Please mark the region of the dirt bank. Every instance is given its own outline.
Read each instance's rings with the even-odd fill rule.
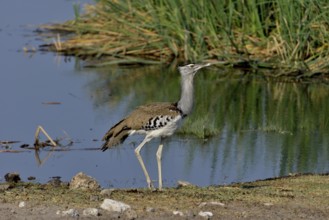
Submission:
[[[165,189],[161,192],[144,189],[110,190],[104,193],[99,190],[70,190],[68,186],[64,184],[57,186],[49,184],[27,183],[10,184],[4,183],[0,185],[0,211],[2,219],[60,219],[64,218],[95,219],[135,219],[203,219],[207,218],[218,219],[317,219],[329,219],[329,175],[298,175],[289,177],[223,186],[215,186],[203,188],[191,186],[176,188]],[[101,209],[100,205],[106,197],[132,206],[130,212],[116,213]],[[88,208],[98,208],[98,217],[82,214]],[[213,216],[201,217],[200,212]]]

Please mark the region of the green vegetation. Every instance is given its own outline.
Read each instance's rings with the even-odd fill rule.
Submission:
[[[183,124],[177,133],[181,135],[200,137],[199,141],[192,141],[187,144],[192,144],[189,149],[189,158],[193,159],[205,142],[210,141],[206,144],[208,152],[222,151],[223,158],[229,158],[235,149],[239,149],[238,153],[247,161],[258,160],[254,151],[263,144],[268,152],[264,153],[268,161],[275,165],[277,157],[272,155],[281,155],[279,175],[284,175],[293,171],[312,172],[317,169],[319,173],[326,171],[325,165],[318,163],[329,158],[328,146],[329,142],[328,134],[329,124],[329,85],[322,83],[281,82],[261,77],[264,73],[256,73],[247,75],[241,70],[234,70],[227,68],[220,70],[211,67],[202,70],[196,75],[194,83],[195,87],[195,105],[192,114],[185,119]],[[123,117],[136,107],[145,103],[167,101],[176,102],[179,98],[180,91],[179,82],[180,78],[176,68],[172,69],[164,68],[160,65],[148,65],[139,67],[122,67],[112,66],[95,69],[99,77],[88,85],[96,107],[107,105],[111,110],[116,112],[115,106],[125,106],[125,112],[121,112]],[[220,160],[217,153],[213,153],[202,159],[206,163],[211,162],[215,168],[216,164]],[[109,100],[108,94],[112,94]],[[187,159],[187,163],[191,161]]]
[[[75,7],[76,19],[62,24],[44,26],[44,28],[58,32],[62,34],[67,31],[75,33],[62,42],[61,37],[57,37],[56,42],[46,47],[61,53],[99,60],[93,65],[100,65],[118,63],[169,63],[175,60],[182,62],[196,62],[205,60],[218,62],[222,65],[233,65],[277,69],[276,74],[298,75],[311,76],[317,73],[327,73],[329,69],[328,63],[329,27],[329,3],[324,0],[301,0],[297,1],[275,0],[240,1],[234,0],[225,1],[181,0],[161,0],[157,1],[125,0],[112,1],[108,0],[100,0],[94,5],[86,5],[85,14],[79,15]]]
[[[254,131],[271,132],[295,138],[297,133],[311,134],[317,132],[322,135],[316,137],[325,139],[329,126],[329,99],[329,88],[327,84],[313,83],[307,83],[271,81],[256,76],[264,73],[245,75],[243,71],[228,69],[221,70],[209,68],[201,71],[195,78],[195,103],[194,110],[190,116],[186,118],[180,132],[186,134],[192,134],[201,138],[205,138],[219,134],[225,129],[230,132],[234,133],[246,131]],[[136,68],[120,68],[113,66],[106,68],[98,68],[99,76],[96,81],[91,83],[92,88],[90,90],[96,106],[106,103],[112,106],[120,105],[119,102],[129,103],[128,110],[125,114],[139,105],[151,102],[169,101],[174,102],[179,99],[180,92],[179,75],[176,69],[163,68],[160,64]],[[111,94],[111,99],[105,96],[101,94]],[[307,138],[307,136],[301,134],[301,138]],[[305,139],[304,143],[309,143]]]

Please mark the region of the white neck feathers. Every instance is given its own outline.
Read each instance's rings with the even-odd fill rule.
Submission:
[[[191,113],[193,106],[193,96],[194,98],[193,91],[194,93],[193,82],[194,74],[192,74],[188,75],[182,76],[181,83],[181,97],[177,105],[178,108],[182,111],[183,115],[187,115]]]

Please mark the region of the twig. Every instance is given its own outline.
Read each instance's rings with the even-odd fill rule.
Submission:
[[[53,147],[52,150],[47,153],[46,157],[43,157],[45,158],[41,160],[39,152],[40,151],[36,149],[35,152],[35,158],[37,162],[38,166],[40,166],[49,159],[49,158],[54,151],[53,149],[54,149]]]
[[[35,144],[34,142],[35,147],[39,146],[39,137],[40,131],[45,135],[53,146],[56,147],[57,145],[53,140],[43,128],[43,127],[39,125],[36,130],[35,135]]]

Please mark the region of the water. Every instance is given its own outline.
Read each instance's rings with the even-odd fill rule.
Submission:
[[[73,1],[57,1],[53,3],[36,0],[28,2],[22,0],[6,2],[0,9],[0,36],[1,44],[0,103],[0,141],[21,141],[10,145],[10,149],[20,153],[0,153],[0,181],[6,172],[19,172],[24,181],[30,176],[35,176],[39,182],[47,182],[51,176],[61,176],[63,180],[68,181],[77,173],[81,171],[96,178],[102,186],[127,187],[146,187],[145,179],[134,153],[134,148],[143,140],[141,136],[130,137],[124,144],[103,153],[99,151],[103,134],[114,124],[138,105],[153,101],[175,101],[179,96],[179,78],[176,70],[162,67],[119,67],[115,66],[101,69],[85,69],[81,67],[80,61],[73,58],[68,62],[63,58],[50,53],[23,53],[22,47],[32,48],[42,43],[32,32],[36,27],[32,25],[53,22],[59,22],[73,17]],[[185,180],[200,186],[248,181],[286,175],[290,173],[309,172],[323,173],[329,171],[328,129],[329,90],[326,84],[305,84],[270,82],[260,78],[250,77],[236,71],[233,78],[226,77],[229,71],[210,68],[197,75],[195,83],[196,96],[195,111],[186,121],[180,133],[165,141],[163,156],[163,170],[164,186],[175,186],[178,180]],[[73,142],[72,146],[62,147],[66,151],[52,151],[47,148],[36,155],[34,151],[20,148],[22,144],[33,145],[35,129],[41,124],[52,137],[61,139],[62,144]],[[152,179],[157,180],[157,171],[155,155],[160,140],[154,140],[144,147],[141,153]],[[207,137],[202,140],[195,135]],[[56,101],[60,104],[48,104]],[[4,144],[0,150],[5,150]]]

